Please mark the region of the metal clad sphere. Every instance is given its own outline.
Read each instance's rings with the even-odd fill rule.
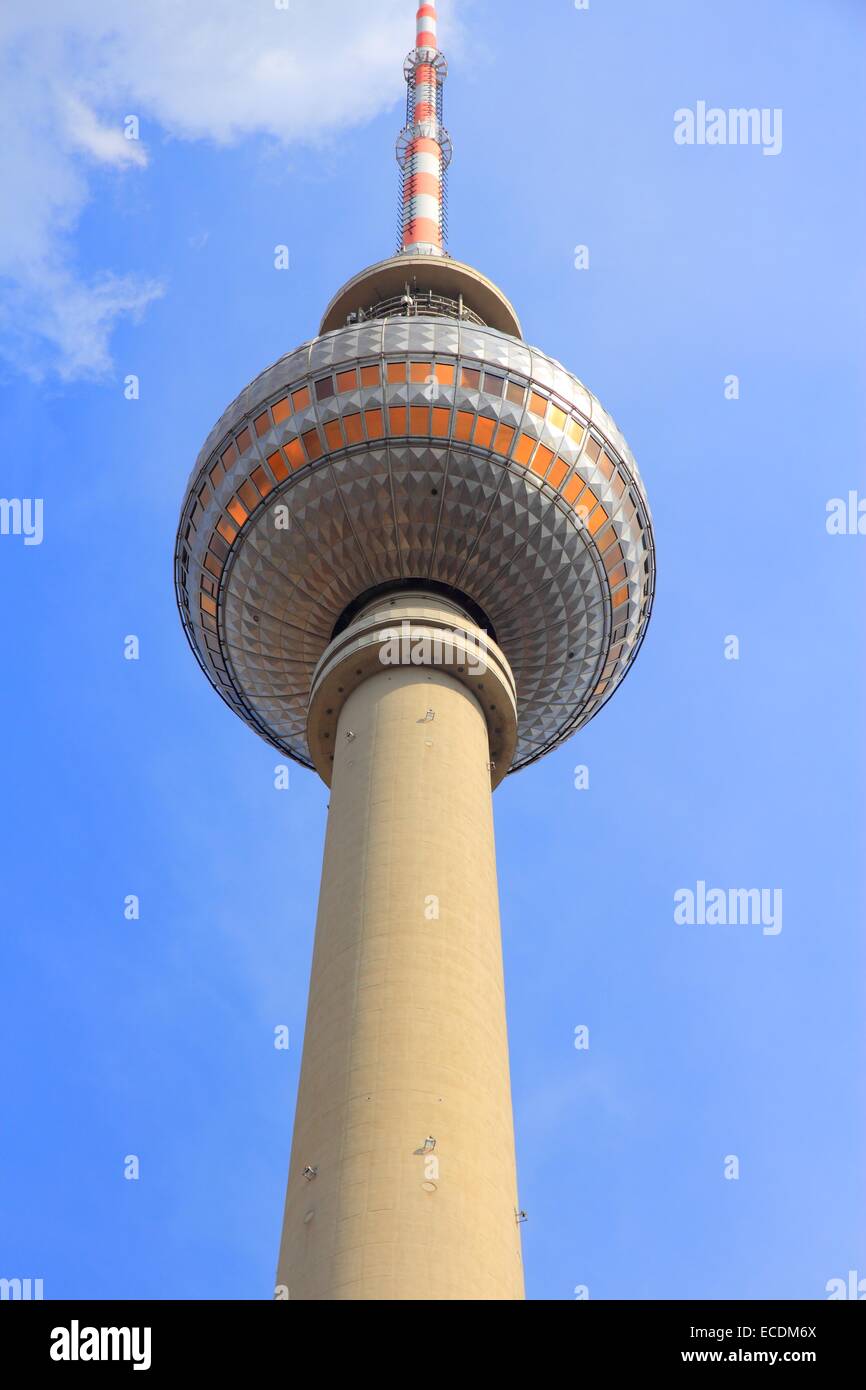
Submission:
[[[183,505],[176,548],[176,587],[186,633],[202,667],[221,695],[254,729],[288,756],[310,767],[305,728],[313,672],[343,611],[358,595],[388,581],[433,580],[465,594],[487,614],[516,678],[519,724],[513,771],[535,760],[587,722],[620,683],[642,640],[654,596],[654,551],[649,509],[633,457],[613,421],[581,382],[545,354],[498,330],[437,318],[380,319],[331,331],[282,358],[254,380],[221,417],[197,459]]]

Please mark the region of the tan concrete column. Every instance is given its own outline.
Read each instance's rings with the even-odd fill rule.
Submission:
[[[501,755],[493,779],[503,776],[513,748],[513,679],[499,648],[491,647],[483,669],[471,669],[457,644],[452,665],[383,665],[381,635],[385,623],[410,622],[412,638],[457,626],[465,636],[479,633],[460,610],[441,600],[412,595],[374,603],[325,652],[314,683],[310,717],[311,746],[331,792],[311,983],[277,1283],[294,1299],[424,1300],[523,1299],[523,1287],[491,797],[490,740]]]

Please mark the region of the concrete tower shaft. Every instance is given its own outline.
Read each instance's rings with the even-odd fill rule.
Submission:
[[[391,632],[406,623],[418,663],[382,665],[332,698],[337,723],[330,803],[305,1038],[278,1275],[291,1300],[521,1300],[523,1293],[489,762],[489,705],[500,705],[499,720],[513,720],[509,666],[493,643],[480,691],[466,685],[463,638],[483,636],[464,612],[438,597],[417,593],[381,600],[363,612],[332,646],[357,650],[378,626],[381,651],[387,655]],[[455,631],[455,666],[422,664],[425,637]],[[310,720],[317,721],[319,698],[314,686]]]

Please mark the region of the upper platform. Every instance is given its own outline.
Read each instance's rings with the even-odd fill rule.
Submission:
[[[408,290],[410,295],[419,291],[433,294],[452,301],[461,299],[467,310],[485,325],[520,339],[522,335],[519,319],[509,300],[494,283],[474,268],[446,256],[400,253],[362,271],[347,282],[334,297],[326,309],[319,329],[322,334],[344,327],[351,315],[364,316],[378,304],[399,299]]]

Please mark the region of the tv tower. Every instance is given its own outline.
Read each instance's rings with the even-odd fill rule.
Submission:
[[[650,512],[633,457],[613,420],[576,376],[523,339],[515,309],[490,279],[446,253],[446,185],[451,146],[441,118],[446,62],[438,47],[435,5],[420,5],[415,46],[406,59],[407,119],[397,144],[401,197],[399,250],[351,278],[330,301],[317,336],[260,373],[224,412],[200,451],[183,504],[174,559],[177,596],[186,635],[203,670],[229,707],[282,754],[317,772],[331,790],[307,1018],[277,1278],[278,1298],[379,1300],[510,1300],[524,1297],[491,795],[502,779],[556,749],[610,698],[637,654],[649,618],[655,583]]]

